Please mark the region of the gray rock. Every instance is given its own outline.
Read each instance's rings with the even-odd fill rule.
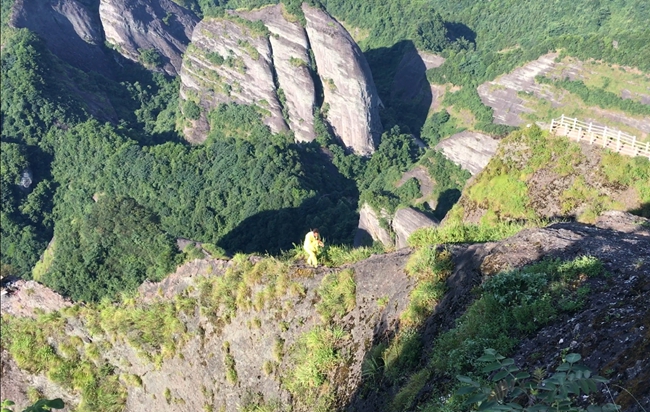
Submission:
[[[223,103],[236,103],[256,106],[264,113],[263,120],[275,134],[288,130],[282,114],[282,109],[276,91],[273,74],[272,49],[266,34],[257,32],[232,18],[206,18],[196,26],[192,38],[192,43],[185,54],[181,71],[181,98],[197,100],[202,109],[201,119],[185,130],[186,138],[192,142],[203,142],[207,128],[205,113]]]
[[[103,42],[101,22],[97,13],[80,1],[72,0],[47,1],[37,0],[16,0],[13,7],[10,24],[17,28],[27,28],[42,37],[52,53],[66,62],[85,71],[94,70],[107,75],[110,61],[100,46]]]
[[[498,141],[487,135],[475,132],[463,131],[463,132],[455,134],[446,139],[442,140],[435,148],[443,153],[448,159],[457,164],[474,175],[478,174],[488,163],[497,151]]]
[[[156,0],[152,1],[138,0],[126,0],[122,1],[108,0],[101,0],[99,6],[99,13],[107,41],[115,46],[120,53],[131,60],[138,61],[140,50],[155,49],[163,58],[163,70],[172,76],[180,71],[182,57],[198,19],[192,12],[179,6],[170,0]]]
[[[395,245],[397,249],[400,249],[408,246],[407,239],[416,230],[423,227],[428,227],[437,226],[439,222],[414,209],[407,207],[396,211],[392,221],[392,227],[396,235]]]
[[[303,142],[313,141],[316,136],[314,130],[314,109],[316,100],[314,83],[310,71],[309,42],[304,28],[297,22],[291,22],[286,19],[287,14],[283,4],[278,4],[251,11],[237,13],[242,17],[254,21],[259,20],[263,22],[272,34],[269,38],[272,50],[272,60],[276,72],[278,84],[285,96],[285,108],[288,115],[289,128],[294,132],[296,141]]]
[[[393,242],[389,233],[385,228],[381,227],[379,219],[376,213],[368,204],[364,204],[359,212],[359,222],[356,236],[355,237],[355,246],[360,246],[364,234],[368,235],[375,241],[379,241],[386,246],[392,246]],[[388,216],[382,214],[382,218],[387,219]]]
[[[324,11],[303,4],[302,8],[307,22],[306,28],[309,40],[315,58],[319,76],[323,84],[324,96],[324,103],[329,106],[326,117],[337,137],[341,139],[345,145],[353,149],[357,154],[366,155],[372,154],[383,130],[379,116],[380,100],[367,62],[358,46],[344,27]]]

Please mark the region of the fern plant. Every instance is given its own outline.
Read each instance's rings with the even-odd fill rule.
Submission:
[[[577,412],[614,412],[622,410],[619,406],[609,403],[602,405],[590,405],[586,409],[576,404],[576,400],[581,394],[588,395],[598,391],[597,387],[598,383],[608,383],[607,379],[597,375],[593,375],[591,371],[583,365],[578,364],[581,358],[579,354],[573,353],[566,355],[564,362],[559,366],[551,376],[545,379],[543,371],[536,371],[532,376],[515,365],[513,358],[506,358],[498,353],[493,349],[486,349],[483,355],[476,361],[488,363],[482,368],[482,373],[493,374],[490,379],[491,384],[483,384],[467,376],[457,376],[458,380],[464,384],[457,390],[456,395],[470,395],[465,404],[478,406],[477,411],[554,412],[558,411]]]

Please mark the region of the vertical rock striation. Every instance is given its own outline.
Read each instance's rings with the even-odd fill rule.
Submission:
[[[327,106],[326,117],[336,135],[359,155],[368,155],[373,152],[382,132],[382,127],[379,115],[379,106],[380,102],[368,64],[360,49],[343,26],[324,11],[304,4],[302,8],[307,22],[306,29],[324,91],[324,102]]]
[[[179,6],[170,0],[157,0],[153,1],[135,0],[116,1],[112,0],[100,0],[99,7],[99,13],[107,41],[115,46],[120,53],[131,60],[138,61],[141,51],[153,49],[160,54],[164,71],[171,75],[177,74],[180,70],[182,57],[198,19],[192,12]]]
[[[223,103],[236,103],[256,106],[263,114],[264,122],[276,133],[288,130],[282,114],[282,108],[277,95],[273,71],[272,52],[268,36],[257,28],[248,26],[244,20],[239,21],[234,17],[205,19],[197,25],[192,36],[192,43],[185,54],[181,71],[181,98],[185,100],[193,100],[203,109],[198,124],[185,131],[189,141],[204,142],[207,124],[205,113]]]
[[[316,95],[314,83],[310,71],[309,42],[305,31],[298,21],[288,14],[284,8],[283,3],[252,11],[238,13],[242,17],[253,21],[262,20],[271,33],[269,39],[273,53],[272,58],[276,73],[278,85],[284,96],[284,105],[285,113],[290,129],[294,132],[296,141],[305,142],[313,141],[315,137],[314,126],[314,111],[316,103]]]

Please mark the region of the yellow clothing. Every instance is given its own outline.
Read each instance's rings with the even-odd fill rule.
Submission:
[[[308,256],[307,264],[312,266],[317,267],[318,263],[316,255],[320,246],[323,246],[322,241],[318,240],[311,230],[305,237],[304,245],[304,249]]]

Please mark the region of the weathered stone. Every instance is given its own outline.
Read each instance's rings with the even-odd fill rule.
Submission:
[[[408,246],[408,238],[417,229],[425,227],[437,226],[439,222],[414,209],[408,207],[397,210],[392,221],[392,227],[396,235],[395,244],[396,248],[399,249]]]
[[[262,120],[276,133],[288,130],[282,114],[282,109],[277,95],[273,74],[272,51],[267,34],[258,32],[233,18],[206,18],[197,25],[192,36],[192,43],[185,54],[181,71],[181,98],[194,100],[203,109],[200,120],[184,131],[187,139],[193,142],[204,142],[207,128],[206,113],[220,104],[233,102],[241,104],[256,105],[265,115]]]
[[[370,155],[374,150],[382,131],[382,127],[379,115],[380,102],[369,66],[359,47],[342,25],[322,10],[303,4],[302,8],[307,22],[306,28],[309,40],[315,58],[319,76],[323,84],[324,102],[328,107],[326,117],[337,137],[341,139],[345,145],[353,149],[359,155]]]
[[[386,246],[392,246],[393,242],[388,231],[380,225],[380,220],[376,213],[368,204],[364,204],[359,212],[359,222],[356,236],[355,237],[355,246],[359,246],[362,243],[364,235],[368,235],[375,241],[379,241]],[[381,218],[388,219],[385,215]]]
[[[496,152],[498,145],[498,141],[487,135],[475,132],[463,131],[463,132],[455,134],[437,144],[435,148],[440,151],[450,160],[469,172],[473,175],[477,174],[485,167]]]
[[[252,11],[240,12],[239,16],[253,21],[261,19],[272,34],[269,38],[272,50],[272,59],[276,74],[278,83],[286,98],[284,103],[288,118],[289,127],[294,132],[296,141],[303,142],[313,141],[315,137],[314,126],[314,109],[316,100],[314,83],[310,71],[309,43],[304,28],[296,21],[286,20],[288,15],[283,4],[277,4]]]
[[[82,2],[75,0],[62,0],[53,2],[38,0],[16,0],[12,9],[11,26],[18,28],[27,28],[42,37],[52,53],[66,62],[85,71],[92,70],[108,74],[109,58],[101,48],[103,42],[101,22],[98,15]]]
[[[179,6],[171,0],[156,0],[152,1],[138,0],[127,0],[118,2],[113,0],[101,0],[99,6],[99,13],[107,42],[115,45],[119,53],[132,60],[138,61],[142,50],[154,49],[162,56],[163,62],[162,68],[170,75],[176,75],[180,70],[182,57],[198,19],[192,12]]]

